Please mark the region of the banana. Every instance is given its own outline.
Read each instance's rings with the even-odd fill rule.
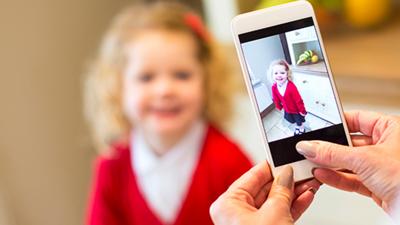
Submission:
[[[305,59],[300,59],[297,61],[297,65],[300,65],[304,60]]]
[[[303,55],[300,55],[299,59],[300,58],[301,59],[305,59],[309,57],[305,54],[301,54]]]
[[[312,50],[307,50],[299,56],[299,60],[297,62],[298,65],[305,62],[308,62],[312,61],[312,57],[315,55]]]
[[[307,55],[303,53],[303,55],[302,53],[299,57],[299,61],[298,59],[297,64],[299,64],[303,62],[307,59]]]

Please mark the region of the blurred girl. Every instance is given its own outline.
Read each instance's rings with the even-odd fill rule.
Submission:
[[[292,81],[292,74],[290,68],[288,64],[284,59],[273,61],[270,65],[269,71],[271,72],[271,79],[273,80],[272,91],[273,100],[276,108],[279,110],[284,109],[284,118],[289,122],[296,125],[294,132],[294,135],[299,135],[305,133],[304,123],[305,121],[306,110],[304,106],[303,100],[297,89],[295,85]]]
[[[231,79],[222,65],[211,38],[202,24],[201,20],[191,11],[178,3],[160,2],[128,8],[117,16],[105,37],[98,57],[90,71],[86,85],[86,103],[87,117],[91,123],[94,136],[101,149],[106,149],[97,161],[87,223],[92,224],[144,224],[148,225],[175,224],[212,224],[209,214],[209,206],[234,180],[251,167],[251,163],[235,144],[219,131],[230,119],[232,107]]]

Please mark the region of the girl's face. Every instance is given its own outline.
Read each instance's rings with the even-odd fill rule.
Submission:
[[[197,57],[198,50],[195,40],[189,34],[162,30],[147,30],[142,32],[137,36],[133,40],[127,47],[127,65],[123,73],[123,103],[124,113],[134,125],[137,128],[142,130],[151,137],[181,137],[193,123],[196,120],[201,116],[204,105],[204,83],[202,65]]]
[[[281,85],[285,83],[288,77],[288,73],[285,66],[281,65],[274,65],[272,68],[272,73],[274,81],[279,85]]]

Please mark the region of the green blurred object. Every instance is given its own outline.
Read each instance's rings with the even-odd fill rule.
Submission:
[[[338,19],[338,15],[343,7],[343,0],[306,0],[313,5],[319,23],[322,30],[335,29]],[[273,6],[290,2],[297,1],[295,0],[261,0],[255,9],[261,9]]]
[[[341,10],[343,5],[343,0],[307,0],[315,7],[322,7],[329,11],[333,11],[336,12]],[[287,3],[292,2],[297,0],[261,0],[256,9],[261,9],[273,6]]]
[[[342,10],[343,6],[343,0],[320,0],[318,1],[317,1],[321,6],[330,11],[337,12],[341,10]]]
[[[287,3],[295,1],[296,0],[264,0],[260,1],[260,2],[256,8],[257,9],[261,9],[273,6]]]

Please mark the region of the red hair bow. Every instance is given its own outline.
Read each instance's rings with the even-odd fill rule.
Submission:
[[[186,13],[184,17],[185,22],[200,38],[206,42],[209,42],[210,40],[210,36],[208,31],[199,16],[193,13]]]

